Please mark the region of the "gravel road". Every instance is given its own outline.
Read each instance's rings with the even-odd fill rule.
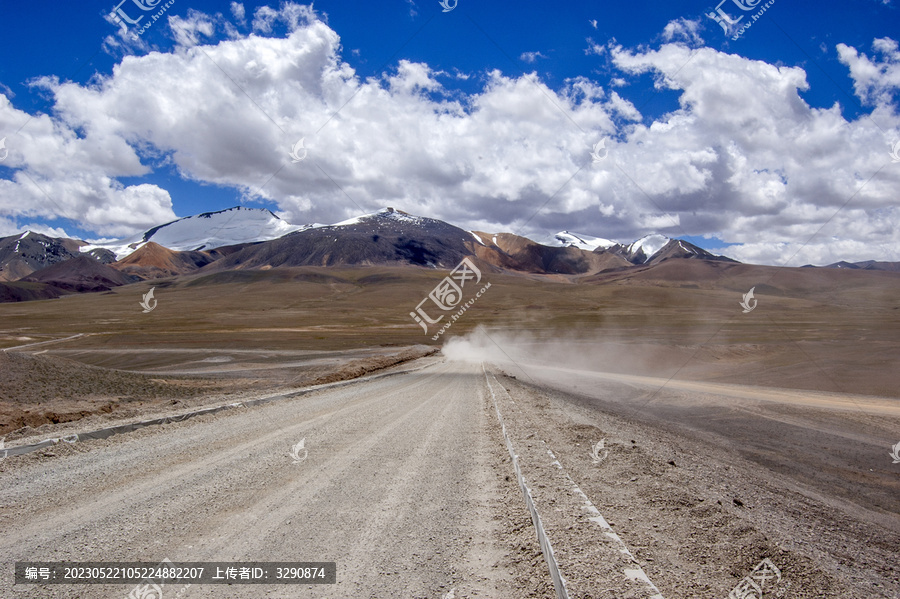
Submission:
[[[513,599],[554,597],[547,569],[497,421],[499,410],[572,599],[645,599],[651,581],[664,599],[722,599],[765,558],[780,570],[765,594],[780,599],[897,597],[900,590],[895,558],[900,542],[896,472],[886,451],[899,420],[893,403],[879,399],[688,382],[660,388],[657,380],[530,365],[524,378],[505,376],[501,368],[427,358],[392,376],[374,378],[252,408],[242,408],[102,440],[65,445],[0,461],[0,551],[8,573],[0,579],[0,598],[125,598],[134,585],[12,585],[13,561],[336,561],[338,584],[323,586],[195,586],[167,588],[162,599],[213,597],[472,598]],[[309,456],[295,463],[288,451],[303,438]],[[595,459],[590,449],[603,440]]]
[[[279,561],[336,561],[338,584],[299,587],[283,585],[197,585],[166,589],[165,599],[172,597],[549,597],[552,590],[528,514],[513,475],[479,367],[459,364],[436,364],[424,370],[359,383],[250,409],[242,409],[96,441],[67,445],[0,461],[0,552],[7,567],[0,583],[0,597],[125,597],[134,585],[12,585],[13,561]],[[289,456],[291,446],[303,439],[309,456],[297,463]]]

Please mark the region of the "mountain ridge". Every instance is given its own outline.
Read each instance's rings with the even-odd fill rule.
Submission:
[[[550,246],[513,233],[468,231],[442,220],[417,216],[389,207],[329,225],[290,225],[266,209],[234,207],[226,210],[203,213],[162,224],[134,237],[123,251],[120,240],[103,246],[69,238],[52,238],[31,231],[0,239],[0,282],[9,282],[0,295],[0,301],[18,301],[55,297],[62,293],[100,291],[135,281],[230,271],[299,267],[363,267],[393,265],[452,270],[463,258],[471,258],[478,267],[490,271],[588,281],[597,275],[654,266],[670,260],[741,264],[731,258],[715,255],[687,241],[653,233],[626,245],[599,237],[563,231],[555,235]],[[857,263],[839,262],[822,268],[857,270],[900,270],[900,263],[866,261]],[[154,239],[174,239],[175,249],[159,243]],[[206,248],[213,240],[228,241],[225,245]],[[289,231],[273,239],[264,239],[282,231]],[[116,251],[123,255],[114,261]]]

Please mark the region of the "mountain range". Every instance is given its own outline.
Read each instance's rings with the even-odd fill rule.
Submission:
[[[291,225],[268,210],[237,207],[178,219],[126,239],[89,243],[81,240],[49,237],[31,231],[0,239],[0,302],[55,298],[68,293],[103,291],[132,282],[199,273],[306,266],[322,267],[396,265],[442,269],[451,269],[467,256],[488,271],[559,277],[581,277],[622,270],[650,267],[669,260],[694,260],[737,263],[729,258],[713,254],[685,240],[650,234],[627,245],[606,239],[564,231],[555,235],[549,246],[515,234],[468,231],[437,219],[415,216],[391,207],[331,225]],[[868,261],[855,264],[840,262],[828,267],[849,269],[900,270],[898,263]]]

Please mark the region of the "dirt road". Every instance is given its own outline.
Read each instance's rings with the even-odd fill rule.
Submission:
[[[11,586],[11,562],[20,560],[119,561],[336,561],[338,584],[306,587],[205,585],[178,589],[178,597],[443,597],[453,589],[456,597],[546,597],[550,587],[529,518],[503,449],[501,435],[478,367],[440,364],[428,369],[322,392],[295,399],[85,443],[55,446],[52,450],[6,460],[0,464],[0,554],[6,564],[0,587],[2,597],[125,597],[132,586]],[[295,463],[288,451],[304,437],[308,458]]]
[[[355,383],[249,409],[245,408],[96,441],[66,445],[0,461],[0,551],[8,573],[0,579],[0,597],[124,598],[133,586],[12,586],[10,574],[13,561],[336,561],[336,586],[193,586],[167,590],[165,597],[402,597],[439,599],[553,597],[551,581],[497,421],[499,411],[572,599],[647,599],[649,587],[666,599],[722,599],[764,558],[780,568],[765,595],[782,599],[895,597],[900,591],[900,573],[894,565],[900,530],[895,491],[897,478],[883,443],[898,421],[877,401],[868,414],[862,402],[834,396],[819,404],[786,401],[789,395],[744,387],[672,388],[661,394],[649,381],[532,367],[533,380],[504,376],[499,368],[428,358],[403,374]],[[303,438],[309,456],[295,463],[288,451]]]

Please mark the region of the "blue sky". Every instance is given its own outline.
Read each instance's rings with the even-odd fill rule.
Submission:
[[[897,108],[900,73],[897,2],[797,3],[730,0],[719,7],[734,19],[764,12],[736,41],[709,17],[716,3],[478,3],[462,0],[448,13],[435,1],[278,3],[177,0],[126,0],[120,8],[133,18],[165,12],[136,42],[105,19],[115,3],[6,3],[0,29],[9,56],[0,66],[0,138],[5,137],[9,158],[0,162],[0,236],[30,228],[85,238],[121,237],[177,217],[239,205],[269,208],[291,222],[331,222],[388,205],[474,229],[519,232],[538,239],[563,229],[627,242],[653,231],[686,238],[746,261],[776,263],[789,253],[800,263],[855,259],[900,260],[897,205],[898,167],[888,154],[900,128]],[[286,152],[302,135],[311,159],[294,166]],[[591,146],[603,138],[610,153],[602,162],[591,163]]]

